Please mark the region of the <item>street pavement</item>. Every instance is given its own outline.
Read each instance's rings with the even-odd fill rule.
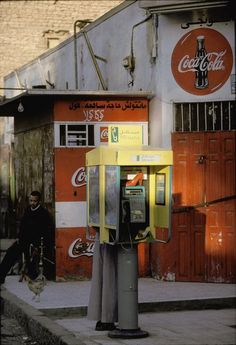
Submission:
[[[20,324],[34,340],[46,345],[152,345],[170,345],[175,344],[188,345],[192,344],[203,345],[236,345],[236,284],[202,283],[187,283],[159,281],[152,278],[139,278],[138,284],[139,306],[139,314],[138,323],[141,330],[148,332],[148,336],[144,338],[126,339],[109,337],[108,333],[95,331],[95,321],[91,321],[86,318],[90,281],[55,282],[49,280],[41,295],[40,302],[32,301],[32,293],[28,288],[26,282],[18,282],[19,276],[8,276],[6,282],[2,288],[1,295],[4,301],[4,315],[16,318]]]

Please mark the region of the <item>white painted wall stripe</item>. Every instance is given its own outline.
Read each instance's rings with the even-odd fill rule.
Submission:
[[[64,228],[81,227],[85,227],[87,226],[86,213],[86,208],[87,210],[86,204],[88,204],[84,201],[85,202],[57,202],[55,203],[56,223],[56,228]]]

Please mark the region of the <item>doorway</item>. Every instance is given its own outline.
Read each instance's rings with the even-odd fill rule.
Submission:
[[[176,281],[184,281],[226,282],[231,283],[236,282],[236,248],[234,244],[236,237],[236,219],[235,215],[236,207],[235,159],[236,155],[236,131],[212,131],[210,132],[177,132],[172,134],[172,147],[174,154],[173,179],[173,197],[174,201],[173,216],[173,236],[176,242]]]

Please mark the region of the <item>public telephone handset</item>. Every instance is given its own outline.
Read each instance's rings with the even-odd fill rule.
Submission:
[[[147,239],[147,240],[152,242],[155,241],[155,240],[150,229],[150,227],[147,227],[144,231],[142,230],[139,231],[135,238],[135,241],[142,241]]]

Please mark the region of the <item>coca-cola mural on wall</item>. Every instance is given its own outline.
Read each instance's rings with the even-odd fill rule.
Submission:
[[[79,167],[73,174],[71,180],[72,186],[75,187],[81,187],[85,185],[86,185],[86,173],[84,165],[83,167]]]
[[[178,85],[183,89],[189,93],[197,95],[206,95],[214,92],[221,88],[229,78],[233,64],[233,55],[231,47],[227,39],[219,32],[213,29],[207,28],[200,28],[190,31],[183,35],[174,48],[171,59],[171,66],[173,75]]]

